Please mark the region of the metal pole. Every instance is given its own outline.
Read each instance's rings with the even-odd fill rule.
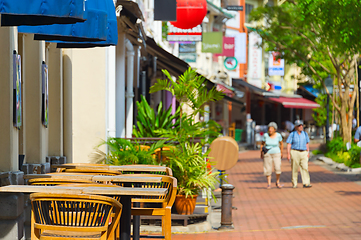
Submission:
[[[326,127],[326,132],[325,130],[326,138],[326,142],[329,142],[329,104],[330,98],[328,94],[327,95],[327,112]]]
[[[225,184],[221,186],[222,190],[222,197],[221,216],[221,225],[219,229],[219,230],[224,229],[233,229],[232,214],[232,207],[233,189],[235,188],[233,185],[229,184]]]

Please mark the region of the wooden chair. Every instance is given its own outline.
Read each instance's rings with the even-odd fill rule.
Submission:
[[[168,188],[168,193],[164,196],[159,198],[149,197],[144,197],[132,198],[132,203],[162,203],[162,207],[132,207],[131,212],[133,216],[149,215],[156,216],[162,216],[162,238],[169,240],[171,239],[171,209],[176,197],[177,189],[177,179],[173,177],[169,176],[162,176],[162,183],[145,183],[137,184],[133,183],[133,186],[137,187],[150,188]]]
[[[61,172],[76,173],[81,173],[94,174],[105,175],[112,176],[119,175],[122,173],[119,171],[115,171],[107,169],[101,169],[103,168],[98,169],[98,168],[79,167],[77,168],[57,168],[57,172]]]
[[[173,146],[164,146],[166,147],[158,148],[154,151],[154,152],[157,157],[158,161],[161,163],[163,163],[167,161],[168,159],[165,155],[164,153],[172,151],[175,147]]]
[[[95,195],[87,195],[83,194],[79,195],[63,194],[37,193],[32,193],[30,199],[32,204],[31,225],[31,240],[59,240],[68,239],[115,240],[115,229],[119,222],[122,209],[122,205],[117,201],[110,197]]]

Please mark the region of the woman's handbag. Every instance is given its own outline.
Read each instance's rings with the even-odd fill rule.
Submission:
[[[270,150],[268,149],[264,146],[263,145],[262,150],[263,154],[265,154]]]

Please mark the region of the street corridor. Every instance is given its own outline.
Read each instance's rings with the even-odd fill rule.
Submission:
[[[232,169],[227,171],[229,182],[235,186],[233,205],[238,209],[233,211],[233,217],[234,229],[227,231],[212,231],[207,233],[187,234],[174,234],[172,239],[220,240],[245,239],[288,239],[292,240],[301,239],[315,239],[319,240],[326,239],[361,239],[361,184],[355,180],[360,178],[354,174],[353,178],[328,170],[326,164],[313,161],[309,162],[312,188],[303,188],[300,176],[297,190],[292,188],[291,179],[291,167],[285,157],[287,152],[284,150],[282,165],[281,184],[285,185],[279,190],[275,185],[275,174],[272,175],[272,189],[266,189],[267,184],[263,172],[262,162],[258,151],[246,151],[239,154],[240,158],[236,166]]]

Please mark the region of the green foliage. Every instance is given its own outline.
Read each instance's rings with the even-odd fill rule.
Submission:
[[[163,106],[162,102],[160,102],[156,113],[149,105],[144,96],[141,96],[141,102],[137,102],[138,111],[137,116],[137,125],[133,127],[133,133],[135,137],[160,137],[161,135],[158,130],[165,129],[178,129],[180,122],[180,108],[177,109],[174,115],[172,115],[172,109],[171,105],[167,110],[163,110]],[[174,119],[175,123],[172,123]]]
[[[339,138],[335,138],[328,143],[327,146],[328,151],[325,155],[325,156],[330,158],[334,161],[338,163],[343,163],[347,166],[352,168],[356,168],[360,167],[360,158],[361,148],[357,146],[357,145],[353,143],[352,142],[351,147],[347,152],[346,146],[342,139],[343,138],[337,137]]]
[[[177,186],[178,184],[178,194],[189,196],[196,195],[201,190],[205,188],[209,188],[214,189],[215,184],[217,180],[218,171],[210,171],[207,167],[207,163],[205,159],[208,155],[208,153],[202,153],[202,146],[198,143],[189,143],[187,144],[180,144],[173,148],[168,152],[166,152],[166,155],[169,160],[168,162],[169,166],[173,171],[174,176],[178,179]]]
[[[251,19],[264,24],[256,27],[257,32],[262,38],[262,44],[266,51],[273,51],[280,52],[282,57],[289,64],[295,63],[300,67],[303,74],[310,77],[312,83],[325,87],[324,82],[325,78],[329,75],[334,79],[339,93],[334,105],[336,110],[341,117],[341,125],[343,138],[345,142],[351,142],[351,126],[346,117],[352,118],[353,107],[356,97],[356,91],[351,92],[349,86],[356,84],[356,63],[359,57],[359,49],[361,49],[361,42],[358,38],[361,34],[361,18],[357,17],[361,9],[361,1],[357,0],[289,0],[280,5],[272,6],[266,6],[255,9],[251,12]]]
[[[168,78],[164,80],[160,79],[150,88],[150,94],[162,90],[170,91],[179,103],[182,109],[183,104],[187,104],[193,111],[187,115],[181,115],[180,128],[172,128],[156,130],[157,134],[168,138],[173,141],[179,143],[166,154],[169,161],[165,162],[173,171],[174,176],[178,179],[178,194],[191,195],[198,194],[199,191],[205,188],[213,188],[217,180],[218,171],[208,169],[206,159],[209,152],[203,153],[202,148],[205,143],[209,143],[218,136],[221,129],[219,124],[214,121],[202,122],[194,122],[195,115],[205,112],[203,108],[206,103],[220,100],[224,97],[223,93],[219,92],[214,88],[207,90],[205,80],[202,76],[200,76],[190,68],[180,76],[175,82],[167,70],[163,70],[163,74]]]
[[[351,148],[348,152],[350,156],[350,159],[347,161],[345,161],[345,165],[352,168],[359,168],[360,166],[360,158],[361,148],[356,145],[357,144],[352,144]]]
[[[150,94],[158,91],[165,90],[171,92],[173,96],[175,96],[177,101],[181,103],[181,107],[185,103],[191,107],[193,111],[192,115],[194,116],[199,113],[204,113],[203,106],[207,103],[213,101],[217,101],[221,100],[225,95],[221,92],[217,91],[215,87],[214,87],[208,91],[206,87],[205,79],[203,76],[196,74],[198,73],[194,70],[190,68],[177,78],[177,81],[173,80],[173,79],[168,71],[163,69],[162,71],[167,78],[168,79],[157,79],[157,81],[150,89]]]
[[[324,152],[320,150],[313,150],[312,153],[314,155],[323,154]]]
[[[119,138],[109,138],[108,140],[103,142],[101,145],[106,144],[109,149],[109,153],[106,157],[106,164],[115,165],[145,164],[156,165],[158,164],[153,154],[155,149],[160,148],[164,145],[164,141],[159,141],[152,145],[151,145],[149,149],[143,149],[139,143],[133,143],[128,140]]]
[[[342,138],[341,137],[337,137],[327,143],[327,149],[329,153],[333,153],[334,154],[339,152],[343,152],[347,151],[346,146]]]
[[[313,112],[312,116],[317,126],[321,127],[326,125],[327,115],[327,95],[325,94],[319,94],[315,100],[320,106],[319,108],[313,109]],[[329,119],[332,119],[332,106],[333,104],[331,100],[330,99],[329,110]]]

